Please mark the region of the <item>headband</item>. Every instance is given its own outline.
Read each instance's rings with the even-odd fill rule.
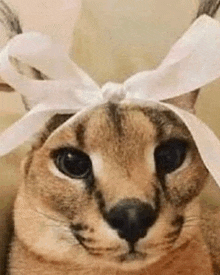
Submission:
[[[10,40],[0,54],[0,77],[29,101],[31,110],[22,118],[0,135],[0,156],[8,153],[38,132],[42,127],[53,115],[79,112],[83,112],[88,108],[100,105],[106,102],[120,102],[124,100],[145,102],[152,101],[164,106],[171,110],[182,120],[189,130],[194,140],[203,161],[220,188],[220,143],[218,139],[210,129],[194,115],[170,104],[164,103],[162,101],[188,93],[199,88],[220,77],[220,23],[204,14],[196,20],[182,37],[175,44],[157,69],[138,73],[131,77],[121,84],[109,82],[100,88],[92,79],[71,60],[62,45],[54,42],[49,36],[36,32],[23,33]],[[46,76],[46,80],[39,80],[31,79],[17,71],[10,61],[12,57],[38,70]]]

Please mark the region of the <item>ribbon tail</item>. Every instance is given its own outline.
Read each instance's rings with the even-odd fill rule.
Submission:
[[[58,113],[61,114],[70,114],[74,113],[74,109],[69,108],[65,108],[65,106],[54,106],[50,107],[42,105],[38,105],[23,117],[2,133],[0,135],[0,157],[7,154],[19,146],[39,132],[40,132],[48,120]]]
[[[211,129],[195,116],[189,113],[170,104],[160,103],[165,106],[172,110],[174,113],[178,115],[185,124],[189,130],[194,140],[204,164],[212,175],[219,187],[220,187],[220,141],[212,131]]]
[[[48,111],[47,114],[44,110],[44,112],[30,113],[32,112],[29,113],[14,124],[2,133],[0,135],[0,156],[6,155],[7,154],[22,144],[31,137],[39,131],[44,123],[46,123],[50,117],[52,117],[54,113],[53,111]],[[31,118],[31,122],[30,124],[30,120]]]

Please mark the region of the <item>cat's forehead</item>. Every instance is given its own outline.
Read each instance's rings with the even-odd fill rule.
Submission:
[[[129,147],[133,151],[132,149],[148,144],[155,144],[161,141],[171,139],[169,138],[191,139],[190,134],[183,123],[181,121],[173,112],[160,106],[142,106],[135,104],[120,104],[108,103],[95,108],[81,116],[71,117],[53,133],[46,143],[53,147],[54,146],[72,146],[88,151],[104,150],[105,152],[110,147],[114,147],[116,149],[120,147],[122,151]]]

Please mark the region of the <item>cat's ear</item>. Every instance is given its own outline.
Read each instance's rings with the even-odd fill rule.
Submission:
[[[166,103],[168,103],[192,113],[195,113],[195,105],[198,98],[200,89],[198,89],[196,90],[183,95],[181,95],[177,97],[172,98],[164,101]]]

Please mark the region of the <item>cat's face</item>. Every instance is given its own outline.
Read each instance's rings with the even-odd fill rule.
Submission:
[[[185,127],[172,112],[156,105],[143,107],[129,104],[107,104],[92,110],[82,117],[72,118],[49,135],[55,121],[51,123],[48,130],[42,135],[41,140],[27,158],[24,167],[24,181],[17,199],[15,210],[15,224],[17,234],[32,251],[50,260],[89,265],[113,265],[123,269],[138,269],[158,260],[163,256],[168,254],[172,249],[185,243],[196,234],[196,228],[198,213],[196,199],[204,185],[207,173],[189,133]]]

